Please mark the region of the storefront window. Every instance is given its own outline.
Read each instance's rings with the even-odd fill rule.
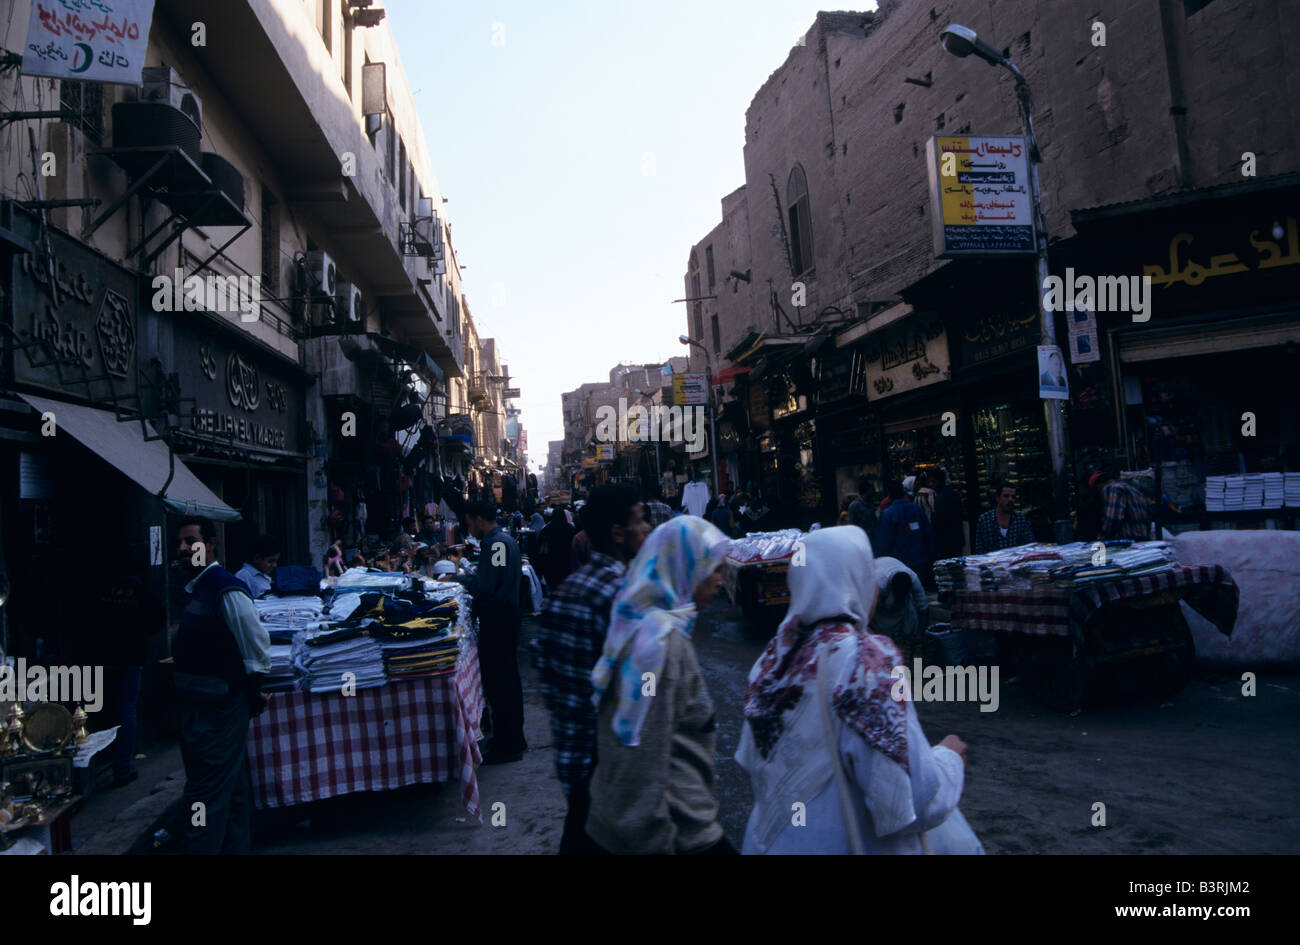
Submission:
[[[1036,536],[1050,535],[1051,486],[1049,475],[1051,464],[1048,452],[1041,401],[1033,398],[995,404],[975,410],[972,415],[977,462],[978,494],[981,508],[989,508],[993,484],[1000,480],[1010,481],[1017,488],[1017,509],[1027,516]]]

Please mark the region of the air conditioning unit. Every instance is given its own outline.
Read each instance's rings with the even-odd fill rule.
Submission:
[[[336,318],[339,324],[359,324],[363,321],[362,294],[359,288],[353,284],[341,281],[337,284],[336,301]]]
[[[334,299],[338,293],[337,286],[337,275],[335,263],[324,251],[312,251],[307,253],[308,289],[315,298]]]
[[[168,103],[184,112],[194,123],[196,127],[202,129],[202,104],[198,96],[183,82],[175,71],[167,66],[143,67],[139,100],[146,101]]]

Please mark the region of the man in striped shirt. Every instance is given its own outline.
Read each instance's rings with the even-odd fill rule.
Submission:
[[[597,715],[590,678],[603,650],[612,603],[624,580],[628,562],[634,558],[651,529],[637,492],[629,486],[609,485],[596,488],[584,508],[584,520],[593,548],[591,559],[565,579],[548,598],[540,618],[541,627],[534,643],[544,698],[551,716],[558,775],[570,803],[560,846],[561,854],[596,852],[584,829],[590,805],[589,784],[595,762]]]
[[[1100,486],[1103,508],[1100,536],[1103,540],[1112,539],[1149,540],[1151,536],[1151,516],[1146,497],[1130,483],[1116,479],[1112,471],[1093,475],[1094,486]]]

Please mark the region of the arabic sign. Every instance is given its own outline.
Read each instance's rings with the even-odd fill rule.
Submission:
[[[16,352],[12,361],[15,380],[55,390],[64,390],[93,401],[104,401],[116,396],[128,398],[136,392],[137,316],[137,276],[53,227],[48,229],[50,257],[38,252],[13,257],[13,328],[21,345],[32,344]],[[19,235],[39,245],[39,225],[26,211],[16,211],[13,224]]]
[[[693,405],[704,405],[708,404],[707,389],[707,374],[673,374],[673,404],[678,406]]]
[[[217,440],[253,451],[300,451],[301,419],[305,414],[305,398],[301,381],[274,356],[245,341],[240,334],[191,315],[192,321],[171,323],[173,359],[166,369],[178,373],[182,402],[188,413],[182,417],[182,428],[205,440]]]
[[[1030,310],[1024,314],[1017,315],[1000,312],[972,317],[962,325],[960,341],[961,366],[968,367],[998,358],[1037,343],[1040,337],[1040,313]]]
[[[950,379],[949,349],[943,323],[937,315],[912,317],[890,325],[868,336],[862,347],[868,399],[875,400]]]
[[[1027,150],[1022,136],[983,137],[965,136],[935,136],[930,139],[927,156],[931,190],[936,257],[1030,254],[1036,252]]]
[[[155,0],[32,0],[21,71],[26,75],[140,85]]]
[[[1252,229],[1249,235],[1250,253],[1232,252],[1213,254],[1213,249],[1226,247],[1206,247],[1207,239],[1194,248],[1195,234],[1186,232],[1177,233],[1170,239],[1168,247],[1168,270],[1159,264],[1143,265],[1143,275],[1151,278],[1151,284],[1167,289],[1180,283],[1192,287],[1202,285],[1207,279],[1256,269],[1261,270],[1300,264],[1300,231],[1295,217],[1288,215],[1284,235],[1286,253],[1281,242],[1270,237],[1274,235],[1269,229]],[[1200,264],[1195,258],[1206,259],[1208,254],[1208,264]]]
[[[611,443],[607,444],[596,444],[596,458],[597,462],[612,462],[615,458],[615,445]]]

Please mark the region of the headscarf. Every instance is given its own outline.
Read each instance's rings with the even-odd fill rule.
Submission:
[[[785,727],[785,716],[807,694],[815,692],[818,651],[827,643],[833,651],[847,644],[855,649],[857,659],[842,661],[842,669],[833,680],[833,709],[846,725],[858,732],[866,741],[907,770],[905,705],[890,696],[895,681],[890,672],[901,661],[891,641],[868,632],[868,620],[877,592],[871,546],[862,530],[853,525],[820,529],[804,538],[806,564],[789,568],[788,581],[792,597],[787,616],[751,671],[744,709],[761,756],[769,758]]]
[[[872,799],[872,818],[878,837],[892,833],[915,821],[908,762],[908,704],[892,698],[892,669],[902,661],[889,639],[869,633],[868,622],[877,591],[871,545],[858,526],[822,528],[804,537],[805,564],[789,568],[791,599],[788,615],[751,670],[744,708],[754,751],[751,755],[744,742],[737,758],[752,774],[759,816],[755,831],[760,851],[789,823],[790,799],[817,797],[834,776],[830,744],[826,745],[820,706],[816,703],[818,659],[827,659],[831,711],[888,761],[872,767],[867,795]],[[779,749],[783,734],[790,734],[790,743]]]
[[[695,516],[683,516],[666,521],[649,535],[635,559],[629,565],[625,582],[614,600],[603,653],[591,676],[597,708],[606,690],[616,685],[617,706],[613,718],[613,730],[623,744],[636,747],[650,704],[642,698],[643,674],[654,673],[656,680],[663,670],[671,631],[678,630],[689,638],[698,612],[692,598],[697,586],[723,562],[731,542],[718,528]]]
[[[907,477],[901,482],[905,493],[909,496],[915,495],[917,477],[913,475]]]

